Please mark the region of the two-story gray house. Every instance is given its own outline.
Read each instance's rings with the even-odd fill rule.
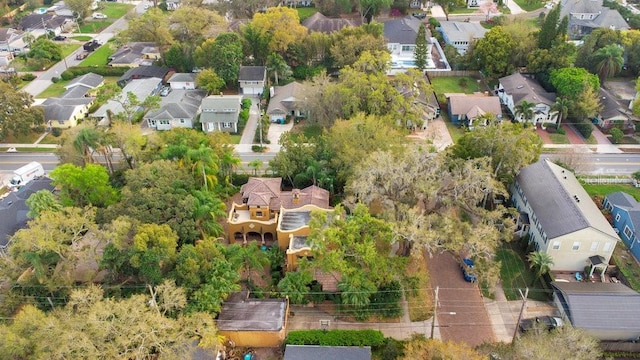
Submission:
[[[209,96],[203,99],[200,108],[200,121],[203,131],[208,132],[218,131],[235,133],[238,132],[238,119],[241,108],[242,95],[221,95]]]

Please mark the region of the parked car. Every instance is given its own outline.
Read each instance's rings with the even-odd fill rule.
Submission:
[[[82,60],[86,58],[89,54],[89,52],[85,51],[83,51],[76,54],[76,60]]]
[[[421,19],[422,20],[426,18],[426,14],[424,13],[412,13],[412,16],[418,19]]]
[[[107,19],[107,16],[105,14],[99,13],[95,12],[97,13],[93,13],[92,16],[93,19]]]
[[[83,45],[83,50],[88,51],[86,52],[91,52],[97,49],[101,45],[99,41],[94,39],[94,40],[89,41]]]
[[[475,264],[473,260],[469,258],[462,258],[460,263],[460,267],[465,281],[473,283],[477,282],[478,277],[475,273],[474,268],[475,268]]]
[[[52,40],[57,41],[62,41],[66,40],[67,37],[66,36],[58,35],[52,38],[54,39]]]
[[[553,9],[554,5],[553,3],[549,2],[550,3],[546,3],[544,7],[548,9]]]
[[[563,327],[564,323],[562,319],[558,317],[546,316],[532,318],[521,320],[519,327],[520,331],[525,332],[533,330],[545,330],[549,331],[559,327]]]
[[[171,88],[169,87],[165,87],[163,88],[162,88],[160,92],[160,96],[165,97],[166,95],[167,97],[170,92],[171,92]]]

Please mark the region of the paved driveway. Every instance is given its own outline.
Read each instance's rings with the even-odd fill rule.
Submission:
[[[449,341],[464,342],[473,347],[486,342],[493,342],[495,338],[490,320],[477,284],[468,283],[463,279],[459,265],[453,255],[449,253],[441,253],[426,259],[430,274],[433,288],[439,286],[439,297],[437,315],[437,325],[442,341]]]

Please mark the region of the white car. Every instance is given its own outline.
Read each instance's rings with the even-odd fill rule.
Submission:
[[[105,14],[99,13],[95,12],[97,13],[93,13],[92,16],[93,19],[107,19],[107,16]]]
[[[152,8],[152,4],[148,3],[145,3],[144,5],[144,9],[146,10],[150,8],[151,6]]]
[[[554,7],[554,3],[546,3],[544,7],[548,9],[552,9]]]

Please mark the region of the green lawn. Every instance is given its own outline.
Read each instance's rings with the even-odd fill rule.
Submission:
[[[232,134],[233,135],[230,135],[232,145],[233,144],[239,144],[241,139],[242,134]]]
[[[78,65],[81,66],[100,66],[107,65],[108,61],[108,58],[114,51],[110,42],[102,46],[95,51],[91,54]]]
[[[444,93],[466,93],[470,94],[474,92],[479,90],[477,80],[471,77],[433,77],[431,81],[437,96],[438,100],[442,103],[446,102],[446,99],[444,97]]]
[[[545,2],[544,2],[537,0],[511,0],[516,2],[522,9],[528,12],[542,8]]]
[[[35,97],[38,98],[43,98],[56,97],[61,95],[67,90],[63,87],[65,86],[70,82],[68,81],[61,80],[60,82],[54,83],[42,92]]]
[[[443,119],[452,138],[453,144],[457,143],[460,138],[465,134],[466,130],[465,128],[454,124],[451,122],[446,111],[440,113]]]
[[[66,43],[64,44],[60,44],[60,47],[62,52],[62,56],[65,57],[66,57],[72,53],[81,46],[80,44]]]
[[[134,7],[134,5],[114,2],[105,2],[107,3],[102,2],[99,11],[107,16],[112,19],[117,19],[123,17],[128,11]]]
[[[84,42],[87,41],[92,40],[93,38],[92,36],[78,35],[79,36],[75,36],[71,37],[71,39]]]
[[[83,33],[98,33],[102,31],[112,24],[114,20],[110,20],[106,19],[108,20],[91,20],[86,22],[82,25],[80,27],[80,32]]]
[[[30,132],[25,135],[9,133],[3,140],[2,138],[2,143],[12,143],[31,144],[35,142],[42,134],[43,133],[35,132]]]
[[[301,22],[315,14],[318,10],[316,8],[308,7],[303,7],[295,9],[299,12],[298,13]]]
[[[528,298],[533,300],[548,301],[549,299],[547,292],[541,286],[540,281],[536,281],[533,286],[535,275],[530,272],[528,265],[517,250],[517,245],[513,243],[513,247],[508,245],[498,250],[496,255],[497,260],[501,262],[500,276],[503,289],[508,300],[517,300],[521,299],[518,289],[521,289],[530,288]]]
[[[629,282],[632,289],[636,291],[640,291],[640,267],[624,244],[619,244],[615,247],[613,255],[613,259],[615,263],[618,267],[620,271],[625,277]]]
[[[41,144],[58,144],[60,141],[60,137],[56,137],[49,133],[38,143]]]
[[[564,134],[554,133],[550,133],[549,136],[554,144],[570,144],[570,143],[566,135]]]
[[[637,200],[640,201],[640,188],[637,188],[629,184],[586,184],[582,183],[584,188],[591,198],[592,197],[597,196],[603,198],[607,195],[615,192],[622,191],[626,192],[631,195]]]

